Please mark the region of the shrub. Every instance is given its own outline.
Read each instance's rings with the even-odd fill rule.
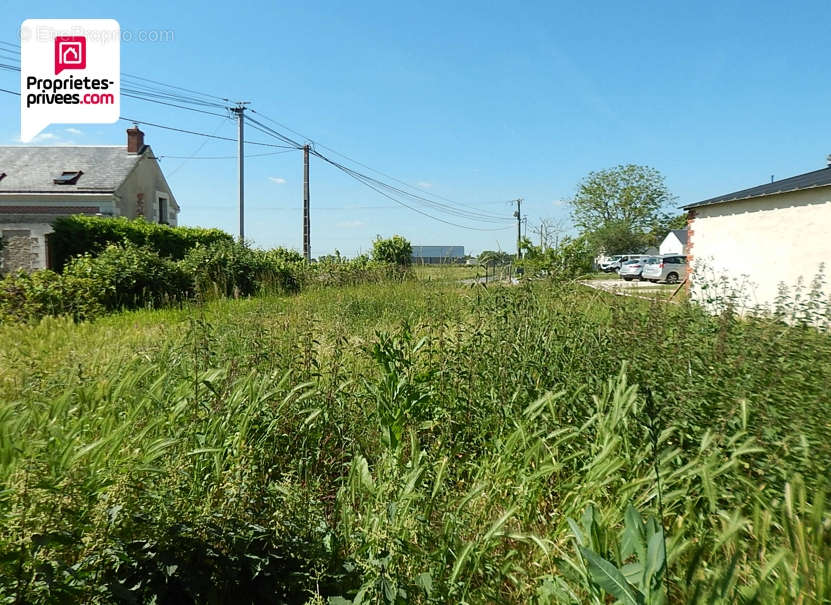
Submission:
[[[191,276],[196,291],[203,296],[251,296],[262,288],[293,291],[298,288],[298,280],[290,264],[284,259],[292,257],[292,252],[281,249],[265,252],[252,249],[246,245],[236,242],[218,242],[210,246],[198,246],[192,249],[179,265]]]
[[[98,288],[92,279],[74,276],[62,276],[50,270],[43,270],[30,273],[21,270],[0,280],[0,322],[11,321],[33,321],[48,315],[68,315],[77,321],[93,318],[103,311],[97,296]]]
[[[70,278],[91,280],[95,290],[94,296],[105,309],[130,308],[148,306],[157,307],[166,302],[185,299],[191,295],[192,287],[187,274],[175,263],[168,259],[162,258],[152,250],[127,243],[120,246],[110,245],[98,256],[86,255],[72,259],[64,270],[64,275]]]
[[[264,252],[265,255],[269,262],[277,262],[289,264],[304,262],[304,258],[299,252],[282,247],[277,247]]]
[[[576,238],[565,237],[557,248],[550,248],[545,251],[525,240],[523,247],[525,255],[519,265],[525,270],[527,276],[531,276],[543,272],[549,275],[567,278],[572,278],[581,276],[591,272],[592,266],[592,257],[591,248],[588,240],[584,235]]]
[[[410,266],[412,261],[412,247],[410,242],[406,239],[398,235],[394,235],[393,237],[385,239],[378,237],[373,243],[372,259],[376,261],[394,264],[406,267]]]
[[[390,280],[395,281],[401,281],[411,275],[409,267],[386,262],[371,260],[367,255],[361,255],[353,259],[347,259],[337,256],[322,257],[317,263],[302,265],[302,282],[304,286],[330,286],[353,285],[368,283],[377,283]]]
[[[211,245],[218,242],[233,242],[232,236],[218,229],[211,229],[184,227],[174,227],[148,222],[142,219],[132,220],[122,217],[96,217],[81,215],[58,218],[53,224],[53,233],[49,235],[53,266],[60,272],[72,257],[83,254],[98,254],[111,244],[123,244],[127,242],[152,249],[160,256],[177,260],[182,259],[190,249],[198,245]]]

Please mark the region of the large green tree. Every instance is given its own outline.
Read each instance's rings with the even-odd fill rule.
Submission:
[[[412,247],[410,241],[399,235],[395,235],[391,238],[383,239],[379,236],[373,242],[372,258],[377,261],[396,264],[400,266],[409,267],[412,261]]]
[[[577,193],[570,202],[573,222],[589,239],[597,250],[603,250],[608,254],[634,252],[651,244],[655,226],[663,221],[666,215],[662,212],[674,200],[665,183],[662,174],[656,169],[646,166],[630,164],[590,173],[579,183]]]

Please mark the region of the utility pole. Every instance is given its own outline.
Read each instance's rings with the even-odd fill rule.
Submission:
[[[244,242],[245,235],[244,228],[244,114],[245,106],[249,102],[237,102],[236,106],[229,110],[236,114],[238,119],[238,160],[239,214],[239,238],[240,242]]]
[[[310,211],[309,178],[309,155],[310,147],[307,143],[303,148],[304,156],[304,173],[303,196],[303,245],[304,257],[307,261],[311,261],[310,232]]]
[[[514,215],[517,219],[517,260],[520,260],[522,258],[521,253],[521,242],[522,236],[521,229],[522,225],[521,206],[522,200],[524,199],[520,198],[515,200],[517,205],[517,209],[514,213]]]

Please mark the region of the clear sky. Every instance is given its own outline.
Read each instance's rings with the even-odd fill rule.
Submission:
[[[531,227],[542,217],[568,222],[567,200],[586,173],[623,163],[647,164],[661,171],[680,204],[824,167],[831,145],[831,81],[829,77],[828,2],[530,2],[266,2],[210,3],[193,1],[125,3],[91,0],[71,6],[64,1],[0,2],[3,16],[0,40],[16,43],[19,24],[26,18],[116,18],[128,32],[167,32],[168,41],[121,43],[122,71],[250,103],[253,108],[314,140],[428,192],[507,217],[508,230],[484,232],[449,226],[404,209],[313,157],[311,168],[312,254],[365,252],[376,235],[400,234],[421,245],[464,245],[468,251],[516,248],[510,207],[501,201],[522,196]],[[246,164],[247,236],[260,246],[301,247],[302,153],[251,157]],[[165,158],[161,165],[181,206],[180,224],[214,226],[237,233],[236,160]],[[123,97],[121,115],[234,138],[234,121]],[[146,139],[157,155],[222,156],[235,154],[235,144],[147,127]],[[111,125],[53,125],[37,144],[122,144],[126,122]],[[0,142],[13,145],[20,131],[18,98],[0,93]],[[0,70],[0,87],[19,90],[18,74]],[[276,143],[265,135],[250,131],[250,139]],[[471,226],[489,227],[494,225],[459,221]],[[249,147],[249,155],[265,150]]]

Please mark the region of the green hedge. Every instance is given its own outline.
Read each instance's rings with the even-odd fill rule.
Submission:
[[[46,316],[70,316],[76,321],[91,319],[105,311],[98,299],[99,287],[92,279],[61,275],[49,270],[43,270],[30,273],[20,270],[0,279],[0,322],[23,322],[36,321]]]
[[[208,246],[220,242],[234,242],[232,236],[218,229],[210,229],[187,227],[174,227],[148,222],[142,219],[133,220],[122,217],[97,217],[81,215],[58,218],[53,224],[53,232],[50,236],[50,251],[53,268],[60,273],[72,257],[85,254],[98,255],[109,245],[129,243],[154,250],[159,256],[176,260],[184,258],[188,252],[197,245]]]
[[[285,259],[293,257],[280,249],[268,252],[253,249],[237,242],[220,242],[210,246],[197,246],[190,250],[180,264],[186,273],[192,277],[195,290],[204,298],[219,296],[237,297],[254,295],[262,290],[281,291],[295,291],[299,289],[299,283],[295,263]]]
[[[86,279],[96,286],[95,297],[102,307],[109,310],[124,308],[155,307],[190,298],[193,290],[193,282],[190,276],[178,263],[161,257],[151,249],[128,243],[120,246],[110,245],[97,256],[85,255],[71,259],[64,269],[63,276],[68,279]]]
[[[334,257],[315,263],[307,263],[295,252],[281,248],[266,251],[253,249],[239,242],[221,240],[208,245],[195,244],[180,261],[163,257],[154,249],[127,241],[119,244],[109,244],[96,254],[88,253],[69,258],[61,274],[47,269],[28,273],[20,271],[0,280],[0,323],[38,321],[41,317],[68,315],[79,321],[93,318],[107,311],[158,307],[190,300],[203,300],[221,297],[241,297],[267,293],[295,292],[306,287],[349,285],[406,279],[412,274],[405,268],[391,263],[375,262],[364,256],[349,260]]]

